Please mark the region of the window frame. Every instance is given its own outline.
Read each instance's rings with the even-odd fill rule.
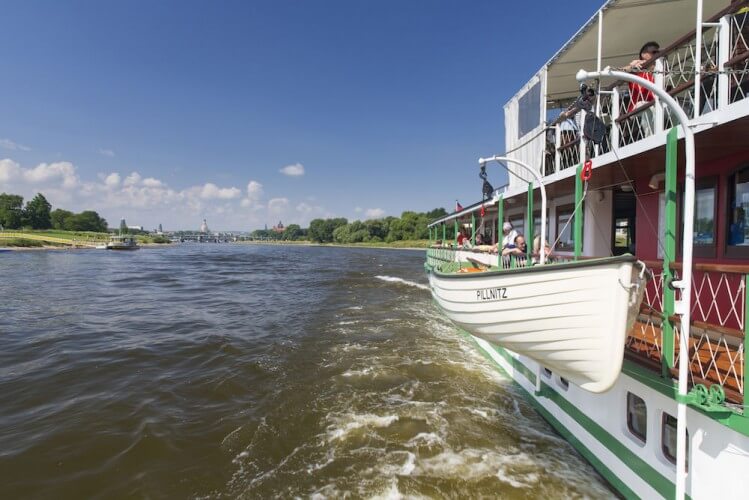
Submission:
[[[709,245],[699,245],[694,243],[694,234],[692,244],[693,256],[707,258],[716,258],[718,251],[718,239],[719,235],[718,228],[720,224],[718,209],[720,191],[719,193],[720,178],[717,176],[707,176],[695,179],[695,205],[696,201],[697,191],[712,187],[713,191],[713,243]],[[678,197],[677,212],[677,219],[680,223],[677,228],[677,241],[681,243],[684,224],[684,203],[685,187],[683,181],[680,185],[680,192]],[[682,252],[681,245],[677,243],[677,254],[680,259],[682,256]],[[696,229],[696,224],[692,226]],[[749,251],[746,255],[749,256]]]
[[[735,194],[735,183],[731,185],[731,179],[735,177],[741,170],[749,170],[749,163],[743,162],[734,169],[729,172],[726,176],[725,186],[726,190],[725,202],[726,206],[726,219],[723,224],[725,232],[722,243],[723,255],[727,258],[740,258],[744,259],[749,258],[749,245],[745,246],[729,245],[728,240],[730,236],[730,227],[733,207],[730,205]]]
[[[638,439],[643,444],[647,444],[647,404],[643,398],[627,390],[626,407],[626,419],[627,427],[631,435]],[[642,402],[645,412],[645,430],[643,435],[639,433],[632,424],[634,413],[633,408],[635,407],[630,403],[637,403],[631,398],[636,398]]]
[[[670,454],[667,450],[665,439],[665,430],[668,420],[672,419],[674,423],[674,433],[675,435],[678,424],[677,418],[664,411],[661,413],[661,452],[664,458],[670,463],[675,466],[676,464],[676,456]],[[685,469],[687,472],[689,468],[689,432],[687,428],[686,452]],[[676,439],[678,440],[678,435]]]
[[[564,224],[565,223],[560,223],[560,216],[569,215],[571,221],[574,214],[575,203],[571,203],[569,204],[561,205],[556,207],[555,220],[555,230],[556,234],[554,240],[559,240],[552,250],[554,251],[569,252],[574,252],[574,221],[570,223],[569,228],[572,240],[572,244],[569,248],[565,246],[561,247],[560,245],[562,241],[560,237],[560,231]]]

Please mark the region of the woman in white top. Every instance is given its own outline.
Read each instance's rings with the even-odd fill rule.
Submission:
[[[501,249],[505,249],[509,245],[514,245],[516,236],[517,237],[518,233],[513,228],[512,224],[508,221],[509,222],[504,222],[503,227],[503,232],[504,236],[503,236]]]

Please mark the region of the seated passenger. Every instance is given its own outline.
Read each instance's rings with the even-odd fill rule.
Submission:
[[[541,239],[540,235],[534,238],[533,249],[533,256],[534,262],[540,262],[540,253]],[[548,241],[545,241],[544,244],[545,249],[544,253],[546,261],[549,261],[552,255],[552,251]]]
[[[525,257],[527,250],[526,244],[524,236],[521,234],[516,236],[514,243],[507,245],[502,251],[502,256],[510,256]]]
[[[501,242],[502,250],[503,250],[510,245],[514,245],[514,241],[518,234],[513,228],[512,224],[508,221],[503,224],[503,238]]]

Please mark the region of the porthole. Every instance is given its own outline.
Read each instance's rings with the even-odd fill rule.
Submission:
[[[631,392],[627,392],[627,426],[630,432],[644,443],[647,441],[647,407],[644,400]]]
[[[565,390],[569,388],[569,384],[568,380],[563,377],[559,377],[559,383]]]
[[[552,371],[546,368],[543,368],[543,372],[545,376],[545,377],[550,378],[552,375]]]
[[[676,464],[677,446],[677,419],[669,414],[664,412],[662,416],[661,437],[661,447],[664,457],[670,462],[675,465]],[[688,471],[689,455],[689,433],[687,430],[686,453],[686,468]]]

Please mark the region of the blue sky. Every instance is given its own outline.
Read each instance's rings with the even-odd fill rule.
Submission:
[[[45,1],[4,1],[0,36],[0,190],[30,196],[41,190],[55,206],[72,210],[95,209],[116,226],[120,217],[147,227],[196,228],[205,217],[212,229],[251,230],[282,221],[306,226],[311,218],[337,216],[353,219],[453,207],[456,197],[465,205],[481,197],[476,158],[504,150],[503,104],[595,11],[603,1],[543,2],[387,1]],[[495,185],[502,183],[497,169],[490,176]]]

